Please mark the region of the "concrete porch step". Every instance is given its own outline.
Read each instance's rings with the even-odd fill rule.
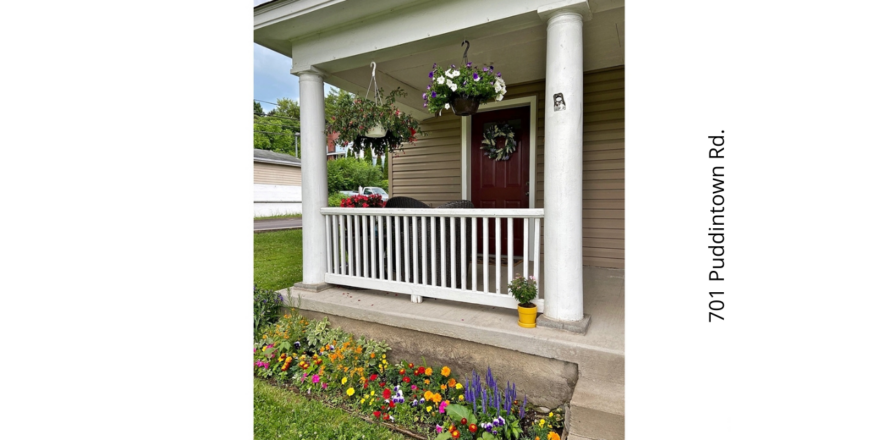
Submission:
[[[569,433],[569,440],[624,440],[624,423],[625,419],[624,404],[624,385],[594,380],[584,377],[580,377],[574,391],[566,416],[566,420]]]

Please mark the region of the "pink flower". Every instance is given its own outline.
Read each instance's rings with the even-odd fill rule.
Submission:
[[[443,427],[440,425],[436,425],[435,429],[438,434],[443,432]]]
[[[417,386],[416,385],[412,385],[411,388],[414,392],[417,388]]]
[[[448,404],[447,401],[444,401],[440,403],[439,408],[439,412],[442,413],[440,414],[445,413],[445,408]]]
[[[321,385],[322,389],[325,389],[326,391],[327,387],[327,383],[322,383]]]
[[[320,380],[320,376],[316,374],[312,376],[312,383],[318,383]]]

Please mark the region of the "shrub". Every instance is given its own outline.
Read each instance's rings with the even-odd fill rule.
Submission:
[[[283,296],[271,290],[265,289],[259,289],[254,283],[254,329],[255,331],[263,326],[271,323],[277,320],[279,312],[283,305]]]
[[[382,167],[378,166],[374,166],[369,162],[352,158],[342,158],[328,162],[328,190],[330,194],[337,193],[343,190],[351,190],[356,191],[358,187],[381,186],[384,176]]]
[[[509,283],[508,287],[521,306],[526,306],[537,296],[537,283],[535,277],[531,276],[527,279],[517,274],[517,277]]]
[[[346,196],[338,192],[329,194],[331,195],[328,198],[328,207],[340,207],[342,201],[346,199]]]
[[[380,208],[385,206],[385,202],[382,200],[382,196],[378,194],[368,196],[362,195],[356,195],[342,200],[340,206],[350,208]]]

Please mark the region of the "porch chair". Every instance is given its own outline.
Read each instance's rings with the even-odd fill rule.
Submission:
[[[414,272],[418,269],[421,282],[421,258],[420,241],[417,243],[413,240],[421,240],[421,221],[417,218],[403,218],[406,224],[409,232],[408,237],[410,261],[410,276],[407,280],[404,273],[401,274],[401,279],[407,282],[414,282]],[[389,198],[386,202],[385,208],[403,208],[407,209],[426,208],[430,208],[430,206],[416,199],[408,197],[397,196]],[[385,264],[385,272],[389,280],[397,280],[396,274],[392,274],[391,269],[393,266],[392,262],[396,261],[396,237],[392,234],[391,248],[385,251],[386,261],[381,264]],[[401,270],[403,273],[406,262],[405,257],[401,257]],[[406,241],[401,241],[401,252],[406,255],[405,245]],[[427,229],[428,236],[430,236],[430,226]],[[430,253],[431,245],[429,242],[428,250]],[[401,226],[401,234],[404,230]],[[430,270],[430,261],[428,264]]]
[[[453,276],[455,276],[457,286],[461,289],[460,282],[462,272],[463,270],[467,281],[471,265],[472,245],[471,235],[474,231],[471,230],[471,223],[468,218],[444,218],[446,231],[447,231],[446,238],[445,255],[448,268],[451,261],[451,256],[452,244],[454,243],[456,251],[456,267],[447,269],[446,280],[446,286],[448,287],[452,285]],[[475,207],[471,201],[465,200],[459,200],[446,203],[435,209],[474,209]],[[463,224],[465,228],[466,245],[466,257],[465,261],[461,261],[461,228]],[[455,221],[456,233],[453,238],[450,233],[450,226],[451,221]],[[441,251],[439,244],[436,248],[436,254],[439,262]]]

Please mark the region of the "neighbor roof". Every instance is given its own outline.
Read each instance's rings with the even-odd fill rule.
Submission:
[[[269,163],[297,167],[301,167],[301,161],[300,159],[290,155],[266,150],[254,149],[254,162]]]

